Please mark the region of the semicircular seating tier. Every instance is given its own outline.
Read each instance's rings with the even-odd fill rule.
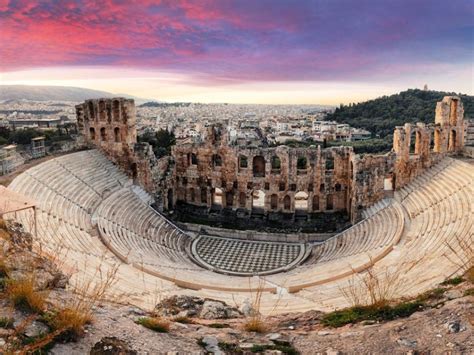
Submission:
[[[366,219],[325,242],[311,247],[298,244],[298,252],[275,243],[272,248],[258,244],[251,245],[244,241],[229,243],[227,238],[201,236],[194,241],[196,248],[203,242],[200,255],[195,248],[193,255],[193,239],[150,207],[150,196],[130,180],[97,150],[89,150],[66,155],[47,161],[29,169],[15,178],[9,187],[37,201],[38,236],[35,245],[37,249],[56,258],[65,269],[71,272],[73,282],[103,283],[104,275],[113,275],[115,280],[109,293],[114,297],[126,297],[126,301],[141,306],[153,306],[157,299],[171,294],[187,294],[218,299],[234,304],[252,297],[259,289],[263,294],[261,301],[262,312],[276,311],[283,312],[313,309],[327,310],[350,305],[343,288],[363,283],[360,277],[369,266],[374,274],[384,275],[390,272],[403,272],[405,282],[394,294],[421,293],[459,270],[456,258],[462,257],[463,243],[473,243],[473,186],[474,166],[459,160],[446,158],[397,193],[395,199],[382,201],[366,212]],[[286,252],[292,253],[293,257],[284,256],[285,262],[274,264],[273,270],[285,271],[263,277],[249,275],[268,266],[239,267],[238,252],[244,248],[256,259]],[[34,231],[32,215],[28,211],[17,212],[17,219],[30,231]],[[215,273],[216,268],[220,272],[251,270],[247,276],[235,276]],[[223,245],[232,249],[230,256],[219,259]],[[191,256],[199,256],[204,263],[196,263]],[[297,266],[305,258],[305,262]]]

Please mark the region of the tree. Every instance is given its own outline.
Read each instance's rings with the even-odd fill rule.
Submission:
[[[171,147],[176,143],[176,139],[174,133],[162,129],[156,132],[148,131],[138,137],[138,142],[147,142],[152,146],[154,153],[157,158],[160,158],[171,153]]]

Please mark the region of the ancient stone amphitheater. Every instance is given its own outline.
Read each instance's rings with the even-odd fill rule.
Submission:
[[[195,295],[223,300],[233,305],[261,296],[261,311],[265,313],[301,311],[312,309],[326,311],[351,305],[346,293],[363,288],[364,276],[368,270],[386,283],[392,297],[414,295],[433,287],[438,283],[460,271],[460,259],[471,257],[463,246],[472,244],[474,232],[473,214],[474,170],[472,163],[446,156],[395,193],[393,198],[384,199],[364,211],[364,219],[321,244],[252,241],[200,235],[191,237],[151,207],[152,197],[129,178],[98,150],[91,149],[55,158],[30,168],[14,179],[9,188],[37,201],[37,232],[36,247],[44,253],[54,256],[72,276],[72,283],[101,283],[108,273],[116,272],[115,279],[109,290],[109,297],[150,309],[160,298],[177,294]],[[15,216],[29,231],[34,232],[33,213],[21,210]]]

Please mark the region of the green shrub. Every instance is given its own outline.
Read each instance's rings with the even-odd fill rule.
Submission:
[[[465,281],[461,276],[458,276],[453,278],[443,281],[445,282],[440,283],[442,284],[440,285],[446,286],[450,285],[454,286],[459,284]]]

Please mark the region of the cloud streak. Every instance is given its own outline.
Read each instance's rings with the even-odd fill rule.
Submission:
[[[454,0],[448,5],[442,0],[358,1],[292,0],[205,0],[199,1],[169,0],[154,1],[148,0],[126,1],[122,0],[76,1],[0,0],[0,71],[5,72],[33,68],[43,68],[59,66],[105,66],[168,70],[190,74],[201,80],[220,82],[231,81],[318,81],[343,79],[372,80],[386,76],[388,69],[395,75],[417,70],[421,67],[436,67],[440,65],[464,65],[472,61],[473,7],[470,1]]]

